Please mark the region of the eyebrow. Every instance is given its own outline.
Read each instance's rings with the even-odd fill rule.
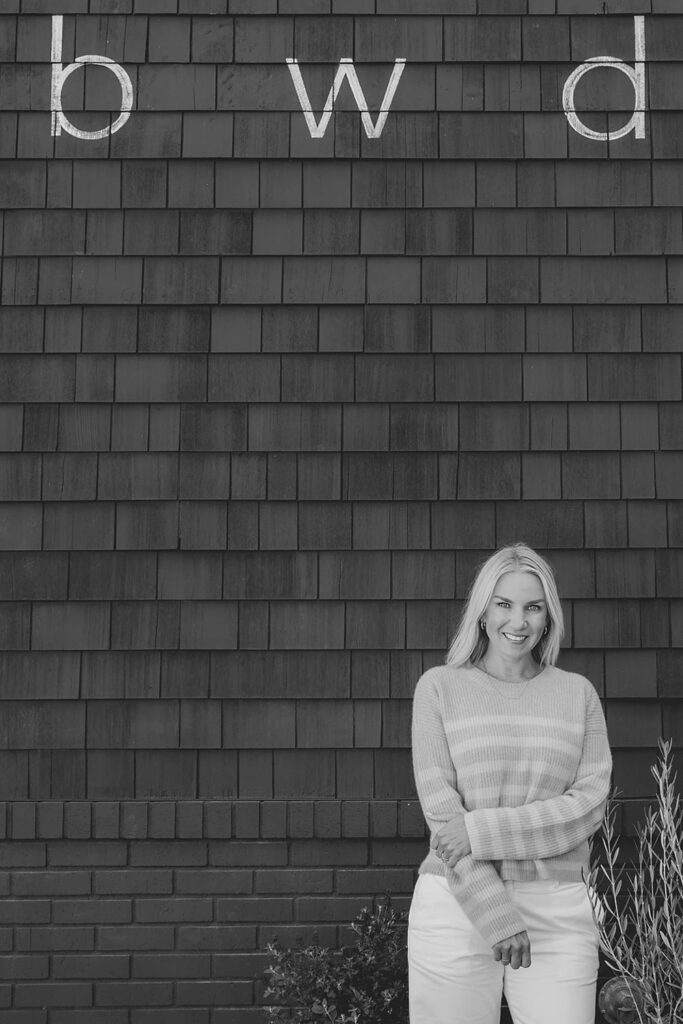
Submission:
[[[494,594],[494,599],[504,600],[508,603],[515,603],[509,598],[498,594]],[[540,598],[538,599],[529,601],[526,605],[537,604],[545,604],[544,599]]]

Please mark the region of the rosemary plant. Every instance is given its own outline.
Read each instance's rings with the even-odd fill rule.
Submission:
[[[639,1024],[683,1024],[683,806],[676,790],[676,777],[671,759],[672,741],[659,740],[660,760],[651,769],[656,782],[656,805],[648,809],[643,823],[637,826],[637,856],[634,864],[625,865],[620,857],[620,848],[614,825],[616,806],[614,799],[610,801],[600,836],[603,855],[591,870],[589,884],[595,919],[600,931],[600,942],[606,963],[617,975],[601,992],[600,1008],[608,1021]]]

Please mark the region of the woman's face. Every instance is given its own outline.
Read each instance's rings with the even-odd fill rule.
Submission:
[[[498,580],[492,597],[483,615],[489,640],[489,650],[506,659],[524,660],[529,658],[533,650],[541,638],[548,619],[548,610],[542,585],[538,577],[530,572],[514,571],[503,574]]]

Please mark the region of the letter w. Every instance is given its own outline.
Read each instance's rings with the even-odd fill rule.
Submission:
[[[308,94],[296,58],[286,58],[287,63],[310,134],[312,138],[323,138],[332,115],[335,102],[345,79],[348,81],[361,116],[362,123],[368,138],[375,139],[380,137],[386,122],[394,96],[406,63],[406,58],[396,58],[378,116],[374,125],[370,116],[366,100],[351,58],[341,58],[332,87],[327,97],[319,122],[316,121]]]

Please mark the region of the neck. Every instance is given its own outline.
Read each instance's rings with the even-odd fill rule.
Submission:
[[[504,681],[517,683],[526,681],[537,675],[542,667],[530,656],[520,660],[508,660],[497,656],[491,652],[487,652],[479,663],[486,673]]]

